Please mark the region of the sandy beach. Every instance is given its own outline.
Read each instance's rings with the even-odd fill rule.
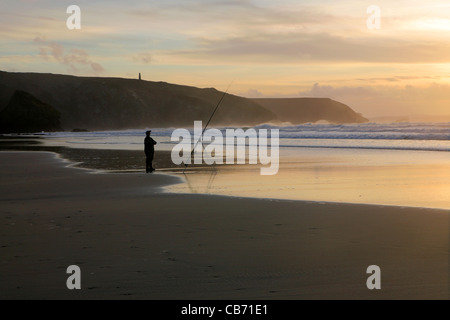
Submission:
[[[103,173],[72,167],[51,152],[0,152],[0,219],[0,258],[0,299],[289,299],[449,299],[450,287],[449,273],[450,219],[448,210],[385,206],[245,198],[194,194],[165,193],[164,187],[181,182],[181,178],[159,173],[148,175],[141,173]],[[68,290],[66,286],[66,267],[77,264],[81,269],[81,290]],[[381,269],[381,290],[368,290],[366,268],[377,264]]]
[[[450,5],[438,0],[401,2],[319,1],[82,1],[78,3],[25,1],[3,1],[0,56],[0,300],[147,300],[145,314],[163,318],[261,315],[281,319],[310,315],[298,302],[307,300],[450,300]],[[250,304],[250,312],[240,312],[240,304]],[[313,306],[312,315],[322,315],[322,310]],[[33,317],[41,313],[32,308]]]

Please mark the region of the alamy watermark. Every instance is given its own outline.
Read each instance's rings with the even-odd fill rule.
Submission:
[[[81,10],[79,6],[75,5],[69,5],[71,6],[67,7],[66,13],[71,15],[67,18],[66,23],[67,28],[70,30],[77,30],[81,29]]]
[[[366,272],[367,274],[371,274],[368,278],[366,282],[366,285],[369,290],[371,290],[375,289],[380,290],[381,288],[381,268],[377,265],[372,265],[367,268]]]
[[[80,290],[81,288],[81,270],[79,266],[75,265],[71,265],[67,268],[66,273],[68,274],[72,274],[67,278],[66,285],[69,290],[73,290],[75,289]]]
[[[370,14],[366,21],[367,28],[370,30],[379,29],[381,29],[381,10],[379,6],[375,5],[371,5],[366,9],[367,14]]]
[[[171,142],[179,142],[173,148],[171,154],[172,162],[177,165],[184,164],[199,164],[206,163],[207,165],[220,164],[246,164],[247,155],[249,164],[258,164],[267,165],[260,168],[260,175],[273,175],[277,173],[279,168],[279,129],[270,129],[270,140],[267,129],[261,129],[257,130],[252,128],[246,130],[240,129],[225,129],[225,137],[219,129],[211,128],[203,132],[202,125],[202,121],[194,121],[193,137],[189,130],[181,128],[174,130],[171,136]]]

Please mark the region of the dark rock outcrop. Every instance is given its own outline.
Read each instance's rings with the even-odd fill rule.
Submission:
[[[14,92],[7,106],[0,111],[0,133],[31,133],[45,131],[57,131],[61,130],[60,119],[60,113],[53,107],[37,99],[29,93],[19,90]]]

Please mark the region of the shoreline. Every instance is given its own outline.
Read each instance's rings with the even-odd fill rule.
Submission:
[[[450,215],[444,210],[351,204],[316,203],[294,200],[276,200],[193,194],[176,194],[161,192],[161,185],[177,181],[173,177],[161,174],[89,174],[83,169],[66,167],[61,160],[47,153],[12,153],[0,155],[0,170],[4,178],[0,181],[1,253],[0,273],[4,279],[1,283],[0,299],[214,299],[296,299],[448,299],[450,294],[449,265],[449,237]],[[82,271],[82,290],[71,291],[66,288],[66,267],[78,264]],[[382,290],[366,289],[366,267],[379,264],[382,272]],[[33,166],[23,169],[31,158]]]
[[[183,179],[184,183],[166,188],[171,192],[187,194],[211,194],[242,197],[279,199],[335,203],[350,203],[450,210],[450,200],[447,196],[450,178],[449,155],[430,151],[415,152],[411,155],[408,151],[394,150],[366,150],[340,149],[332,152],[323,148],[307,148],[301,151],[286,149],[281,155],[278,175],[261,177],[258,171],[261,166],[255,165],[220,165],[212,166],[198,165],[190,166],[186,174],[181,174],[185,167],[173,165],[170,152],[165,146],[158,153],[154,163],[159,173],[165,173]],[[94,169],[98,172],[138,174],[143,171],[145,158],[141,150],[74,148],[60,145],[61,141],[57,143],[43,140],[41,145],[38,141],[7,139],[0,142],[0,149],[17,149],[25,151],[47,151],[56,153],[72,162],[75,167]]]
[[[165,193],[181,195],[189,195],[196,194],[204,196],[209,196],[226,197],[240,199],[249,199],[275,201],[286,201],[303,202],[312,204],[351,205],[359,205],[374,206],[382,208],[387,207],[402,208],[406,209],[410,208],[415,209],[419,209],[443,211],[444,214],[450,213],[449,209],[442,208],[419,206],[397,205],[386,204],[347,202],[343,202],[319,200],[304,200],[292,199],[250,196],[231,195],[210,193],[194,192],[190,193],[186,192],[178,192],[172,188],[178,184],[186,184],[185,178],[180,176],[170,168],[165,168],[163,169],[157,170],[156,174],[161,175],[165,175],[179,180],[179,183],[169,183],[160,187]],[[37,152],[54,154],[55,158],[56,159],[61,161],[67,163],[66,168],[71,168],[83,170],[91,174],[144,174],[143,170],[117,171],[111,170],[90,168],[86,166],[83,166],[83,162],[74,162],[69,159],[62,157],[64,156],[56,151],[16,151],[0,150],[0,154],[2,153]],[[199,167],[199,168],[201,172],[203,167]]]

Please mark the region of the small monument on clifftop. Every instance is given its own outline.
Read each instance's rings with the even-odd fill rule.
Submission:
[[[141,80],[141,73],[139,73],[139,80]]]

